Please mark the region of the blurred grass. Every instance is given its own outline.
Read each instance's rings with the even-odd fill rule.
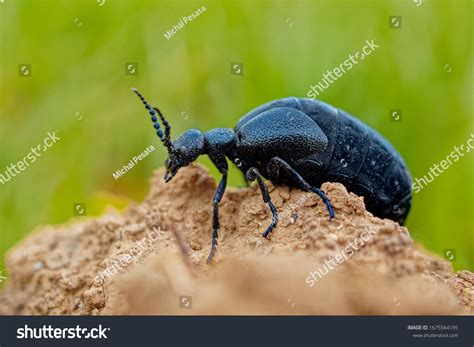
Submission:
[[[232,127],[245,112],[266,101],[292,95],[305,96],[311,84],[317,83],[325,71],[338,65],[364,45],[365,40],[376,39],[379,48],[329,87],[319,98],[355,115],[387,137],[403,155],[414,177],[420,177],[451,152],[454,146],[465,142],[473,130],[472,93],[472,1],[429,0],[417,6],[411,1],[151,1],[106,0],[102,7],[96,1],[6,0],[0,6],[0,174],[11,163],[19,161],[51,131],[56,130],[61,139],[25,171],[0,188],[0,269],[4,268],[4,252],[38,225],[64,223],[73,217],[73,202],[87,202],[87,215],[100,215],[109,204],[121,208],[131,199],[141,201],[148,189],[148,180],[153,170],[165,161],[165,153],[154,134],[145,111],[130,90],[133,85],[139,88],[153,104],[159,105],[173,126],[172,134],[174,138],[189,128]],[[473,154],[469,153],[414,197],[413,207],[407,225],[413,237],[428,249],[439,254],[445,249],[457,249],[456,269],[474,269],[473,242],[474,221]],[[118,180],[113,180],[112,173],[153,143],[157,150]],[[168,40],[162,35],[184,16],[189,14],[205,5],[207,10]],[[230,75],[230,62],[244,62],[244,76]],[[32,64],[32,78],[19,77],[18,64]],[[402,123],[394,123],[389,120],[389,109],[403,109]],[[402,29],[388,29],[391,15],[402,15]],[[125,65],[129,62],[138,62],[138,76],[125,75]],[[229,184],[242,185],[240,172],[232,168]],[[215,172],[207,158],[199,160]]]

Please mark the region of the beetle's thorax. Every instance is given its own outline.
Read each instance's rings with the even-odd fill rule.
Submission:
[[[214,128],[204,133],[205,144],[204,145],[204,153],[207,154],[222,155],[226,156],[232,149],[235,145],[235,135],[232,129],[228,128]]]

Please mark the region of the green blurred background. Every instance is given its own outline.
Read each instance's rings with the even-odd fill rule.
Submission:
[[[173,139],[189,128],[232,127],[245,112],[267,101],[288,96],[305,96],[310,85],[320,81],[324,72],[342,63],[350,54],[360,50],[366,40],[374,39],[380,47],[329,87],[319,98],[355,115],[389,139],[404,157],[414,177],[420,177],[452,151],[454,146],[465,143],[474,128],[472,106],[472,1],[428,0],[415,2],[411,0],[383,1],[143,1],[105,0],[102,4],[94,0],[2,0],[0,4],[0,135],[1,143],[0,174],[10,164],[19,161],[50,132],[56,130],[60,140],[23,172],[0,186],[0,270],[4,268],[5,251],[39,225],[63,223],[73,218],[73,203],[87,203],[87,215],[100,215],[110,204],[122,209],[131,201],[141,201],[147,192],[152,171],[164,163],[165,153],[154,133],[148,116],[137,98],[129,91],[132,86],[139,88],[152,103],[160,107],[173,125]],[[473,246],[474,216],[473,168],[474,154],[467,154],[415,197],[407,225],[413,237],[428,249],[440,255],[447,249],[456,249],[455,269],[474,269]],[[116,181],[111,175],[152,143],[158,149]],[[207,10],[167,40],[163,34],[185,16],[202,6]],[[244,63],[243,77],[231,74],[231,62]],[[389,16],[402,16],[401,29],[389,28]],[[392,122],[389,116],[390,109],[402,109],[402,122]],[[18,64],[31,64],[31,77],[20,77]],[[229,184],[242,185],[241,175],[233,167]],[[138,75],[126,75],[125,64],[138,63]],[[215,172],[206,157],[201,161]]]

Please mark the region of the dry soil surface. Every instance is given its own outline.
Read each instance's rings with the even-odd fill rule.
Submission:
[[[267,183],[273,200],[280,213],[279,223],[268,241],[261,236],[272,217],[256,186],[239,189],[228,189],[220,205],[221,226],[218,252],[212,265],[206,264],[211,235],[212,203],[216,182],[202,166],[191,166],[182,169],[170,183],[164,184],[162,169],[156,171],[151,180],[151,190],[144,202],[132,205],[123,213],[112,211],[98,218],[79,218],[59,227],[41,227],[9,251],[6,258],[9,279],[0,294],[0,314],[163,314],[304,314],[308,315],[335,314],[409,314],[432,315],[474,314],[473,290],[474,276],[469,270],[454,273],[450,263],[426,251],[413,241],[407,229],[389,220],[377,218],[365,210],[363,199],[347,191],[342,184],[326,183],[322,187],[334,206],[336,218],[329,222],[327,209],[319,197],[300,190]]]

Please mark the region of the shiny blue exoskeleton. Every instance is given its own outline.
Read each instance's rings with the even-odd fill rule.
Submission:
[[[390,144],[377,132],[343,111],[317,100],[290,97],[267,103],[251,111],[239,120],[234,130],[227,128],[216,128],[204,133],[196,129],[188,130],[176,140],[172,142],[170,138],[170,126],[158,108],[151,107],[137,90],[133,89],[149,111],[158,136],[168,150],[169,155],[166,161],[166,173],[164,177],[167,183],[174,177],[180,168],[194,162],[201,154],[207,154],[222,175],[214,197],[213,226],[211,249],[208,261],[212,260],[217,244],[219,225],[218,205],[226,189],[228,166],[228,160],[235,164],[244,174],[247,181],[257,181],[265,203],[267,203],[272,213],[272,222],[262,235],[266,238],[277,224],[277,213],[264,182],[264,177],[275,183],[283,183],[316,193],[322,198],[327,207],[331,219],[335,216],[330,202],[323,191],[318,188],[325,182],[339,182],[345,185],[348,190],[363,197],[368,210],[378,217],[391,219],[401,224],[405,221],[411,206],[411,176],[402,158]],[[158,114],[165,128],[164,134],[157,120]]]

